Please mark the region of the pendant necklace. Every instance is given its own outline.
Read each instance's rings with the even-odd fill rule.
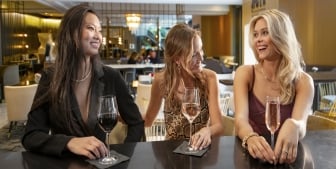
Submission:
[[[79,79],[72,80],[75,81],[77,83],[83,82],[84,81],[88,78],[91,73],[92,68],[91,70],[90,68],[90,70],[83,78]]]

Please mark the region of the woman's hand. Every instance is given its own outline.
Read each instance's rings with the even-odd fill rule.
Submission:
[[[95,137],[93,136],[89,136],[91,137],[76,137],[71,139],[67,144],[67,146],[68,150],[75,154],[80,155],[82,155],[87,157],[90,159],[94,159],[103,157],[109,152],[106,147],[105,144]]]
[[[277,161],[281,164],[286,163],[293,163],[295,160],[297,156],[297,152],[299,137],[299,129],[295,122],[291,119],[287,119],[282,126],[279,132],[276,143],[274,152],[275,152],[276,157]]]
[[[268,143],[265,139],[264,137],[260,136],[252,136],[254,137],[250,137],[247,141],[247,149],[249,153],[253,158],[258,159],[259,159],[265,162],[267,161],[272,164],[276,163],[275,162],[275,154]]]
[[[191,139],[191,147],[195,150],[201,150],[207,147],[211,144],[211,132],[209,127],[204,127],[193,135]]]

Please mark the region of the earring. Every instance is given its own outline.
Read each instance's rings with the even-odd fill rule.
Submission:
[[[178,73],[182,72],[181,71],[181,67],[180,64],[177,64]]]

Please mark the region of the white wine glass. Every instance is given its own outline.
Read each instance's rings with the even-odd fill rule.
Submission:
[[[280,125],[280,101],[279,96],[267,96],[266,99],[266,105],[265,118],[265,122],[268,130],[270,131],[271,135],[271,147],[274,148],[274,134],[278,129]]]
[[[182,100],[182,113],[187,119],[190,125],[190,126],[189,145],[186,151],[187,152],[191,153],[194,152],[198,152],[192,149],[191,145],[192,128],[192,124],[194,120],[200,113],[200,99],[199,92],[197,88],[186,88]]]
[[[118,118],[118,113],[119,115],[118,108],[116,98],[117,97],[110,95],[106,95],[108,96],[101,96],[99,97],[98,114],[98,122],[101,128],[103,129],[106,134],[106,142],[108,151],[109,151],[105,157],[99,160],[99,163],[106,165],[115,163],[118,159],[118,157],[114,155],[111,155],[110,150],[109,138],[109,134],[115,126],[117,124]]]

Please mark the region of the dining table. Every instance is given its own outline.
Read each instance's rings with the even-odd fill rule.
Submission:
[[[112,67],[112,68],[121,70],[124,69],[135,69],[133,70],[140,69],[150,68],[154,71],[152,72],[155,72],[157,68],[158,69],[162,68],[166,65],[162,63],[158,64],[153,64],[150,63],[146,64],[107,64],[107,66]]]
[[[200,168],[205,169],[335,169],[336,165],[335,161],[336,157],[336,130],[324,130],[322,131],[308,131],[303,140],[299,141],[297,158],[295,162],[291,164],[280,164],[274,165],[252,158],[245,149],[242,148],[240,139],[235,136],[225,136],[213,138],[207,152],[202,156],[184,155],[173,152],[184,140],[167,141],[139,142],[110,145],[112,149],[130,158],[130,159],[109,168],[128,169],[196,169]],[[64,168],[69,169],[91,169],[97,167],[87,162],[85,158],[74,155],[59,157],[44,155],[26,151],[18,152],[0,151],[0,168],[9,169],[60,169]]]

